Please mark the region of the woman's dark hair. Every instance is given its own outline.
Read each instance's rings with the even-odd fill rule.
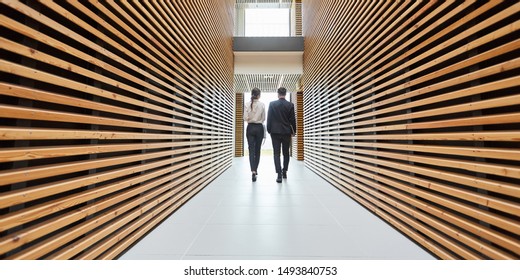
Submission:
[[[251,94],[251,110],[253,110],[253,101],[254,99],[258,99],[260,95],[260,89],[256,88],[253,88]]]

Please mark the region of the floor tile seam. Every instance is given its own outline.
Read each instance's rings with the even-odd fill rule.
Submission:
[[[314,223],[310,224],[302,224],[276,223],[266,223],[258,224],[260,223],[255,224],[251,223],[235,223],[237,224],[229,223],[212,223],[205,225],[210,227],[219,226],[259,226],[257,227],[266,226],[276,226],[297,227],[311,227],[318,228],[331,227],[336,225],[334,224],[318,224]]]
[[[275,193],[269,194],[271,193],[266,193],[264,194],[257,194],[255,195],[262,196],[303,196],[301,197],[308,196],[314,196],[314,194],[297,193],[293,194],[285,193],[281,193],[277,194]],[[224,194],[205,194],[201,196],[200,195],[201,199],[204,199],[205,197],[218,196],[224,196],[228,197],[232,195],[241,196],[247,196],[251,194],[251,192],[246,192],[240,193],[242,192],[236,193],[238,192],[233,192],[228,195]]]
[[[299,255],[293,254],[243,254],[239,255],[235,254],[187,254],[186,257],[192,256],[197,257],[209,257],[213,256],[226,257],[279,257],[290,258],[292,257],[296,259],[299,258],[319,258],[324,260],[331,259],[341,258],[356,259],[366,259],[369,257],[364,255],[305,255],[297,254]]]
[[[348,234],[348,232],[344,226],[342,224],[332,212],[326,205],[312,189],[311,188],[311,193],[313,194],[315,198],[326,211],[333,219],[343,232],[343,233]],[[322,178],[320,179],[327,183],[328,187],[334,187],[327,182]],[[312,170],[308,170],[308,171],[313,172]]]
[[[216,207],[221,209],[224,208],[292,208],[290,207],[297,208],[320,208],[324,207],[320,205],[318,206],[314,206],[296,205],[232,205],[222,204]]]
[[[180,257],[183,255],[181,254],[165,253],[137,253],[139,254],[134,254],[138,256],[140,255],[155,256],[176,256]]]
[[[207,226],[209,221],[212,219],[216,212],[223,199],[221,199],[217,205],[214,208],[212,212],[206,220],[200,229],[194,237],[182,255],[180,259],[184,259],[184,257],[189,251],[193,246],[195,242],[196,241]]]
[[[316,198],[320,204],[324,207],[327,212],[333,219],[340,228],[343,233],[347,235],[348,235],[349,231],[348,233],[347,228],[351,228],[351,226],[344,226],[337,218],[321,199],[314,193],[311,188],[311,192],[314,194],[315,194]],[[327,183],[328,187],[335,187],[330,184],[331,183],[326,182],[323,178],[321,178],[323,181]],[[363,253],[370,253],[363,247],[362,249]],[[308,170],[312,172],[314,171],[310,170]]]

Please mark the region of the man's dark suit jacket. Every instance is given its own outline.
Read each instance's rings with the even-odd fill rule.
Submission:
[[[267,129],[268,133],[273,134],[288,134],[288,135],[296,133],[296,125],[295,116],[294,105],[283,98],[281,98],[276,101],[272,101],[269,106],[267,118]]]

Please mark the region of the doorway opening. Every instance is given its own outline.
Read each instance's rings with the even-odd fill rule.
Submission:
[[[275,92],[262,92],[259,100],[265,104],[266,114],[266,121],[269,107],[269,103],[278,99],[278,94]],[[267,155],[272,155],[273,153],[272,143],[269,134],[267,134],[264,142],[262,146],[261,153],[262,156]],[[244,150],[244,155],[249,157],[249,154],[246,133],[247,123],[243,120],[244,130],[243,128]],[[244,98],[243,107],[249,101],[251,100],[251,92],[244,92]],[[290,98],[291,95],[288,93],[286,97],[288,101],[291,101]]]

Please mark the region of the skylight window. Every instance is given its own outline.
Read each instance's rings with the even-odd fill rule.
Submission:
[[[290,9],[260,9],[256,8],[254,9],[245,9],[245,37],[279,37],[290,36]]]

